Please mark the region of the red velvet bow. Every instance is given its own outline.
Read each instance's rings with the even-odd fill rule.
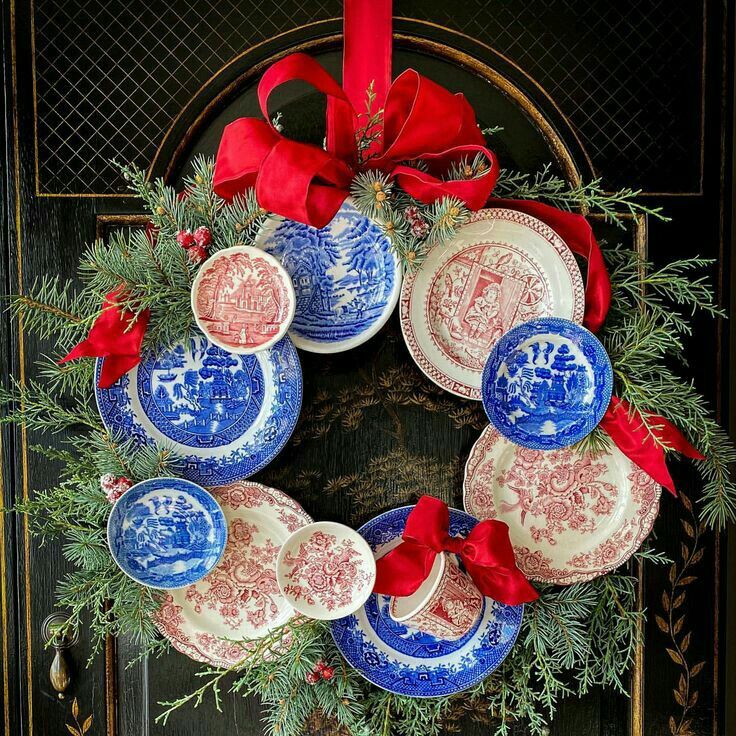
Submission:
[[[367,3],[354,0],[345,5],[345,89],[339,86],[319,63],[307,55],[295,53],[275,63],[264,74],[258,86],[259,105],[265,120],[242,117],[225,127],[216,159],[213,189],[226,200],[252,186],[261,205],[274,213],[317,227],[324,227],[334,216],[349,193],[350,184],[358,169],[355,133],[360,124],[356,109],[362,109],[366,88],[357,88],[371,78],[369,63],[373,63],[372,79],[385,80],[376,87],[376,104],[384,106],[381,154],[369,159],[363,168],[379,169],[396,178],[401,188],[420,201],[428,204],[444,196],[458,196],[471,210],[483,207],[499,175],[496,157],[486,146],[471,106],[462,94],[454,94],[410,69],[401,74],[382,97],[386,77],[390,78],[390,1],[376,2],[379,12],[366,12]],[[272,91],[285,82],[299,79],[308,83],[327,96],[326,149],[282,137],[269,118],[268,99]],[[450,165],[481,151],[489,162],[488,172],[473,179],[442,180]],[[376,45],[381,51],[367,62],[363,44]],[[413,167],[410,162],[422,162],[425,170]]]
[[[120,309],[117,302],[118,290],[106,294],[101,314],[94,323],[86,339],[79,343],[59,362],[63,363],[81,357],[103,357],[103,364],[98,384],[100,388],[108,388],[124,374],[137,365],[141,360],[140,352],[150,315],[149,310],[143,310],[135,321],[132,312]]]
[[[535,600],[539,595],[516,565],[507,525],[499,520],[487,520],[479,522],[465,539],[449,535],[449,511],[446,503],[433,497],[423,495],[407,518],[405,529],[402,535],[403,542],[377,561],[377,573],[374,592],[388,595],[407,596],[415,592],[429,575],[437,554],[447,552],[458,554],[471,578],[482,593],[502,603],[514,605]]]

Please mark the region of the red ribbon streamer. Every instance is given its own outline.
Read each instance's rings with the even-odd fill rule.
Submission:
[[[402,537],[403,542],[377,561],[377,573],[374,592],[387,595],[406,596],[413,594],[429,575],[437,554],[447,552],[458,554],[467,572],[482,593],[502,603],[513,605],[532,601],[539,597],[537,592],[516,565],[507,525],[499,520],[487,520],[479,522],[465,539],[449,535],[449,512],[447,504],[436,498],[424,495],[409,514]]]
[[[349,193],[349,185],[360,168],[380,169],[396,179],[405,191],[423,203],[431,203],[444,196],[456,196],[472,209],[480,209],[486,202],[499,174],[495,155],[487,148],[471,106],[462,94],[454,94],[412,70],[405,71],[390,86],[391,0],[378,0],[370,5],[360,0],[347,0],[345,12],[344,90],[314,58],[295,53],[273,64],[264,74],[257,89],[263,120],[242,117],[225,127],[216,159],[213,189],[226,200],[253,186],[261,206],[275,213],[319,228],[328,225]],[[300,79],[327,96],[326,149],[287,139],[271,124],[267,98],[280,84]],[[355,134],[363,119],[355,110],[362,110],[368,84],[373,80],[377,107],[385,98],[381,155],[369,159],[363,167],[358,166]],[[488,172],[472,179],[446,181],[442,178],[450,165],[480,152],[489,160]],[[423,162],[429,170],[423,171],[410,163]]]
[[[536,201],[520,200],[492,199],[488,205],[508,208],[523,212],[537,218],[551,227],[565,242],[572,252],[584,258],[587,262],[587,274],[585,294],[585,311],[583,324],[592,332],[598,332],[602,326],[609,309],[611,298],[611,286],[606,266],[600,249],[587,219],[582,215],[562,210]]]
[[[704,456],[692,445],[686,439],[678,429],[665,418],[655,414],[646,415],[646,425],[640,413],[632,410],[628,403],[614,396],[600,424],[601,428],[606,431],[622,452],[633,462],[673,495],[677,496],[674,484],[665,461],[665,448],[679,452],[692,459],[703,460]],[[649,431],[655,435],[659,442],[654,440]]]
[[[117,304],[118,290],[106,294],[101,314],[95,321],[86,339],[75,346],[59,363],[62,364],[68,361],[82,357],[103,357],[103,363],[98,384],[100,388],[110,388],[120,377],[138,364],[141,358],[140,353],[142,342],[148,325],[150,314],[149,309],[141,312],[135,322],[133,313],[121,309]]]

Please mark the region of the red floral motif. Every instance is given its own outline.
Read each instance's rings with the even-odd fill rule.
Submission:
[[[581,457],[575,450],[568,448],[551,453],[519,447],[514,462],[507,471],[499,474],[497,480],[498,486],[506,486],[519,499],[514,503],[501,501],[501,509],[505,514],[519,509],[521,525],[525,525],[527,514],[544,523],[538,526],[532,523],[530,530],[532,538],[537,542],[544,539],[551,545],[557,544],[557,537],[570,528],[580,533],[593,532],[597,525],[597,517],[608,517],[615,503],[618,492],[615,486],[602,478],[607,472],[606,462],[596,462],[589,456]]]
[[[651,530],[657,513],[661,489],[651,477],[630,462],[617,448],[597,457],[582,456],[570,448],[546,452],[517,447],[502,438],[496,430],[490,427],[485,430],[471,452],[465,475],[465,506],[470,513],[479,518],[498,518],[508,523],[518,566],[529,578],[564,584],[588,580],[623,564],[639,547]]]
[[[263,539],[258,527],[239,518],[230,521],[227,544],[222,560],[200,584],[191,586],[186,591],[186,599],[192,603],[195,613],[201,613],[204,607],[218,612],[229,627],[236,631],[245,621],[256,629],[264,629],[278,617],[280,611],[277,599],[280,595],[274,566],[281,545],[274,544],[270,538]]]
[[[292,582],[283,587],[285,594],[297,601],[304,600],[308,605],[321,607],[330,612],[349,604],[372,582],[371,572],[365,568],[361,553],[356,550],[352,539],[338,539],[336,535],[316,530],[306,541],[301,543],[296,554],[289,551],[284,555],[283,565],[290,569],[284,576]]]
[[[291,531],[311,522],[310,518],[297,503],[282,493],[254,483],[239,481],[223,487],[210,489],[221,505],[229,524],[228,542],[222,560],[214,570],[199,583],[167,595],[155,617],[157,626],[177,650],[196,660],[218,667],[230,667],[242,661],[250,648],[229,639],[251,639],[286,621],[293,613],[279,592],[275,577],[275,561],[281,543]],[[284,638],[284,646],[288,646],[290,638],[287,634]],[[269,520],[262,527],[260,520]]]
[[[202,269],[196,287],[193,304],[200,326],[207,333],[228,347],[254,349],[271,341],[281,330],[293,305],[293,299],[288,287],[284,271],[263,255],[254,255],[244,252],[227,253],[223,252],[212,257]]]

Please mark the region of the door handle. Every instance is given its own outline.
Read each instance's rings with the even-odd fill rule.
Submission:
[[[42,638],[53,648],[54,654],[49,670],[50,683],[56,692],[59,699],[64,699],[64,694],[72,682],[72,670],[65,652],[78,642],[78,630],[67,627],[67,617],[60,613],[55,613],[48,616],[42,624]]]

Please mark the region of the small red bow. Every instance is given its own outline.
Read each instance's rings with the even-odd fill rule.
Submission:
[[[214,190],[226,200],[250,187],[255,187],[257,199],[264,208],[282,216],[317,227],[323,227],[330,222],[349,193],[350,184],[358,170],[355,130],[359,120],[349,95],[315,59],[297,52],[277,62],[264,73],[258,88],[259,104],[265,119],[239,118],[225,127],[217,155],[214,177]],[[471,106],[462,94],[454,94],[410,69],[401,74],[387,90],[383,118],[382,152],[369,160],[363,168],[380,169],[395,178],[402,189],[421,202],[430,203],[444,196],[456,196],[474,211],[484,205],[498,177],[498,166],[494,154],[487,148]],[[279,85],[297,79],[308,83],[327,96],[326,131],[326,149],[288,139],[281,135],[269,118],[268,97]],[[441,177],[454,164],[479,152],[483,153],[489,164],[487,172],[474,178],[444,181]],[[423,162],[422,170],[406,162]]]
[[[457,554],[474,583],[482,593],[504,604],[513,605],[532,601],[538,598],[537,592],[516,565],[507,525],[499,520],[487,520],[479,522],[465,539],[449,535],[449,512],[447,504],[436,498],[425,495],[421,497],[407,519],[401,544],[377,561],[377,574],[374,592],[387,595],[406,596],[413,594],[430,573],[437,554],[444,552]]]
[[[141,359],[140,351],[150,317],[150,310],[145,310],[133,321],[134,314],[120,308],[117,301],[118,289],[106,295],[101,313],[94,323],[87,337],[73,348],[59,363],[62,364],[68,361],[82,357],[103,357],[103,364],[98,384],[100,388],[108,388],[124,374],[137,365]]]

